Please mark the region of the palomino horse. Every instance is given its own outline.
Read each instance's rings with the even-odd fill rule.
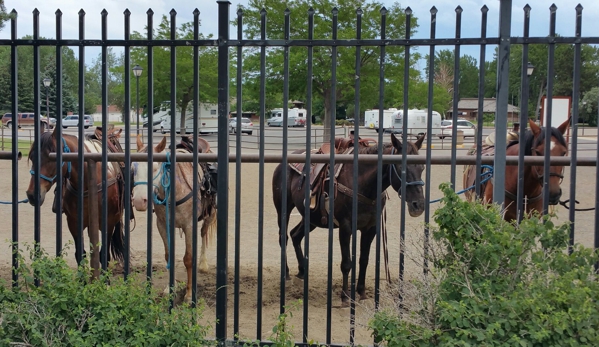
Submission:
[[[192,251],[194,246],[192,236],[192,224],[203,220],[201,231],[202,244],[201,249],[199,270],[207,273],[206,247],[214,236],[216,231],[216,199],[213,173],[209,169],[206,164],[200,163],[201,168],[198,172],[198,179],[200,183],[200,189],[196,194],[198,213],[198,221],[194,221],[191,217],[193,209],[193,163],[176,161],[176,177],[171,179],[168,163],[153,163],[153,185],[155,190],[153,206],[159,232],[164,244],[167,268],[174,265],[169,263],[169,245],[170,241],[167,223],[169,217],[167,209],[167,199],[164,182],[169,182],[176,185],[175,219],[174,224],[175,228],[181,228],[185,236],[185,253],[183,259],[187,272],[187,286],[185,300],[191,303],[192,267]],[[147,162],[134,162],[133,167],[134,186],[132,199],[136,211],[145,211],[148,206],[148,199],[147,190],[148,166]],[[188,153],[193,150],[191,143],[184,136],[183,146],[177,146],[177,153]],[[199,138],[198,150],[202,152],[210,152],[207,142]],[[166,144],[166,137],[154,148],[154,153],[160,153],[164,151]],[[137,151],[147,153],[147,148],[138,135],[137,142]],[[165,294],[169,289],[167,284]]]
[[[546,136],[551,136],[551,144],[549,150],[551,156],[565,156],[568,152],[568,147],[563,135],[569,127],[570,119],[569,118],[556,128],[549,129],[540,127],[529,119],[530,129],[527,130],[523,139],[525,146],[525,156],[545,156],[545,143]],[[543,166],[524,166],[524,205],[527,216],[534,211],[542,211],[543,205],[543,190],[544,170]],[[507,166],[505,174],[505,209],[504,220],[517,220],[517,206],[518,166]],[[549,175],[549,205],[558,205],[562,192],[560,185],[563,178],[564,166],[551,165]],[[474,185],[476,176],[474,165],[465,166],[463,180],[464,189]],[[483,203],[489,203],[493,201],[493,184],[492,180],[482,183],[481,196]],[[507,156],[519,156],[518,139],[509,143],[506,152]],[[483,155],[494,155],[494,146],[483,146]],[[471,202],[474,198],[474,187],[470,190],[465,192],[466,198]],[[473,156],[477,151],[473,149],[468,153]]]
[[[384,209],[386,199],[385,190],[391,185],[396,192],[401,193],[401,164],[383,164],[382,183],[382,191],[377,191],[377,165],[360,164],[357,188],[353,187],[353,171],[358,169],[351,163],[337,164],[335,168],[337,191],[334,202],[334,211],[331,216],[334,220],[335,228],[339,228],[339,238],[342,256],[341,269],[343,276],[343,286],[341,296],[342,302],[345,306],[349,297],[348,278],[352,265],[351,261],[350,242],[352,234],[352,205],[353,189],[357,189],[358,202],[357,229],[361,231],[359,273],[357,291],[361,299],[366,299],[365,288],[365,279],[371,245],[376,233],[376,227],[381,221],[382,216],[376,214],[376,203],[379,198]],[[279,164],[274,171],[272,183],[274,205],[277,210],[280,240],[282,239],[282,216],[281,212],[283,187],[287,188],[286,215],[287,224],[294,206],[305,217],[304,188],[318,190],[319,179],[305,178],[300,167],[291,163],[287,168]],[[415,218],[423,213],[425,206],[423,191],[424,182],[421,177],[424,167],[418,164],[408,164],[406,172],[406,200],[410,215]],[[360,145],[361,140],[357,141],[351,139],[337,139],[336,153],[350,153],[356,150],[362,155],[373,155],[378,153],[378,146]],[[304,238],[304,219],[290,231],[298,263],[298,278],[304,278],[303,254],[300,241]],[[323,208],[310,208],[310,232],[317,227],[328,228],[328,212]],[[391,133],[391,142],[383,145],[383,154],[401,155],[403,144]],[[421,136],[415,143],[407,142],[407,155],[417,155],[425,136]],[[282,180],[283,170],[287,170],[287,185]],[[323,179],[325,183],[328,178],[328,170],[325,165]],[[315,204],[325,205],[328,210],[326,198]],[[289,269],[287,265],[286,275],[289,280]],[[303,153],[303,151],[297,151],[293,153]],[[311,187],[303,187],[307,183]]]
[[[46,194],[55,183],[57,175],[57,166],[55,160],[50,159],[49,154],[57,151],[57,144],[63,147],[63,152],[79,152],[78,140],[75,136],[64,134],[59,139],[56,129],[52,132],[43,132],[39,138],[41,151],[40,173],[34,172],[36,156],[36,139],[32,144],[28,159],[32,162],[31,177],[26,193],[31,205],[40,205],[44,203]],[[108,219],[104,222],[101,217],[102,201],[102,195],[98,194],[98,215],[100,229],[106,221],[108,245],[101,245],[108,247],[107,257],[109,261],[111,254],[114,259],[122,261],[124,248],[122,220],[124,205],[130,199],[124,200],[129,193],[125,194],[123,173],[118,163],[110,163],[107,167],[107,195]],[[67,224],[76,246],[76,259],[85,254],[85,249],[79,249],[77,215],[78,209],[83,209],[83,229],[88,228],[88,235],[92,240],[92,233],[97,232],[89,229],[90,223],[88,193],[90,188],[88,184],[89,170],[86,162],[84,166],[84,192],[77,192],[78,183],[81,176],[77,170],[79,161],[72,162],[64,162],[61,166],[63,181],[63,203],[62,210],[67,218]],[[98,127],[95,135],[86,135],[83,152],[90,153],[100,153],[102,149],[101,142],[98,138],[101,134],[101,128]],[[109,152],[122,152],[119,140],[121,129],[108,131],[108,144]],[[34,194],[34,177],[37,173],[40,177],[40,193],[39,197]],[[78,194],[84,194],[84,206],[78,206]],[[102,176],[102,165],[97,165],[97,178]],[[102,192],[102,181],[91,189],[97,189],[98,192]],[[57,207],[53,206],[54,212],[58,213]]]

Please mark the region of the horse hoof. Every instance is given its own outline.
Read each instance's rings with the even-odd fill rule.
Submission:
[[[349,300],[342,300],[341,307],[342,308],[346,308],[350,307]]]
[[[204,274],[209,273],[209,268],[206,264],[205,266],[200,265],[199,269],[198,267],[199,272]]]
[[[361,294],[360,297],[360,301],[365,300],[369,299],[368,298],[368,296],[364,294]]]

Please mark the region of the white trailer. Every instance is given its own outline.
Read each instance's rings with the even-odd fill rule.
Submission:
[[[428,123],[428,111],[426,110],[410,109],[412,110],[408,110],[407,129],[409,135],[419,135],[423,134],[427,131]],[[394,108],[391,108],[387,110],[383,110],[383,128],[384,132],[399,134],[401,134],[403,130],[403,110],[398,110]],[[379,129],[379,110],[369,110],[365,112],[365,127],[374,128],[378,133]],[[436,135],[441,133],[441,123],[442,119],[440,114],[436,111],[432,111],[432,127],[431,125],[432,135]]]
[[[200,103],[198,110],[198,126],[200,134],[214,133],[218,133],[218,106],[215,104],[208,104]],[[161,103],[160,111],[154,115],[154,118],[158,117],[162,117],[161,130],[163,134],[171,131],[171,117],[170,102],[166,101],[166,102]],[[185,117],[185,129],[184,133],[193,133],[193,125],[194,117],[192,108],[188,107]],[[175,113],[175,129],[177,133],[181,133],[181,115],[180,110],[178,107]]]
[[[376,109],[372,110],[366,110],[364,120],[364,126],[373,129],[375,129],[378,133],[379,129],[379,114],[380,110]],[[393,125],[393,114],[398,110],[394,108],[391,108],[387,110],[383,110],[383,129],[390,129]]]

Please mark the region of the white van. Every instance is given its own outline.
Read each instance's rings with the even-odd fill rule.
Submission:
[[[408,135],[421,135],[427,132],[428,124],[428,111],[426,110],[410,109],[412,110],[408,110],[407,129]],[[403,110],[390,109],[388,110],[384,110],[383,118],[384,118],[383,126],[384,132],[388,132],[397,134],[401,134],[403,130]],[[442,133],[441,123],[442,121],[441,116],[437,111],[432,111],[432,116],[431,135],[436,135]],[[366,122],[368,122],[368,112],[371,112],[371,120],[367,126],[379,130],[378,123],[379,110],[375,110],[371,111],[366,111],[365,118]]]
[[[292,108],[287,110],[288,127],[303,127],[306,125],[307,117],[307,109]],[[281,127],[283,126],[283,111],[285,111],[282,108],[278,109],[273,109],[271,112],[271,117],[267,121],[267,125],[270,127],[276,126]]]

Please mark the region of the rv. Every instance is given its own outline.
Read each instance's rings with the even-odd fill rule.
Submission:
[[[217,133],[218,131],[218,106],[215,104],[208,104],[200,103],[198,109],[198,126],[200,134]],[[162,118],[161,126],[161,130],[163,134],[171,131],[171,116],[170,101],[166,101],[161,104],[160,111],[154,115],[154,120],[158,117]],[[188,107],[186,111],[185,120],[185,128],[184,133],[192,133],[194,117],[192,107]],[[177,107],[175,114],[175,128],[177,133],[181,133],[181,116],[180,109]]]
[[[307,111],[304,109],[297,108],[293,108],[287,110],[288,127],[303,127],[306,125],[307,117]],[[271,112],[271,117],[267,121],[267,125],[271,127],[275,126],[282,127],[283,125],[283,111],[285,111],[282,108],[278,109],[273,109]]]
[[[428,125],[428,111],[426,110],[410,109],[412,110],[408,110],[407,125],[407,129],[408,135],[422,135],[427,131]],[[403,130],[403,110],[392,109],[384,110],[383,117],[383,126],[384,132],[389,132],[397,134],[401,134]],[[376,129],[377,133],[379,130],[378,122],[379,118],[379,110],[370,110],[365,112],[365,126]],[[436,135],[442,132],[441,125],[442,117],[438,112],[432,111],[431,135]]]

